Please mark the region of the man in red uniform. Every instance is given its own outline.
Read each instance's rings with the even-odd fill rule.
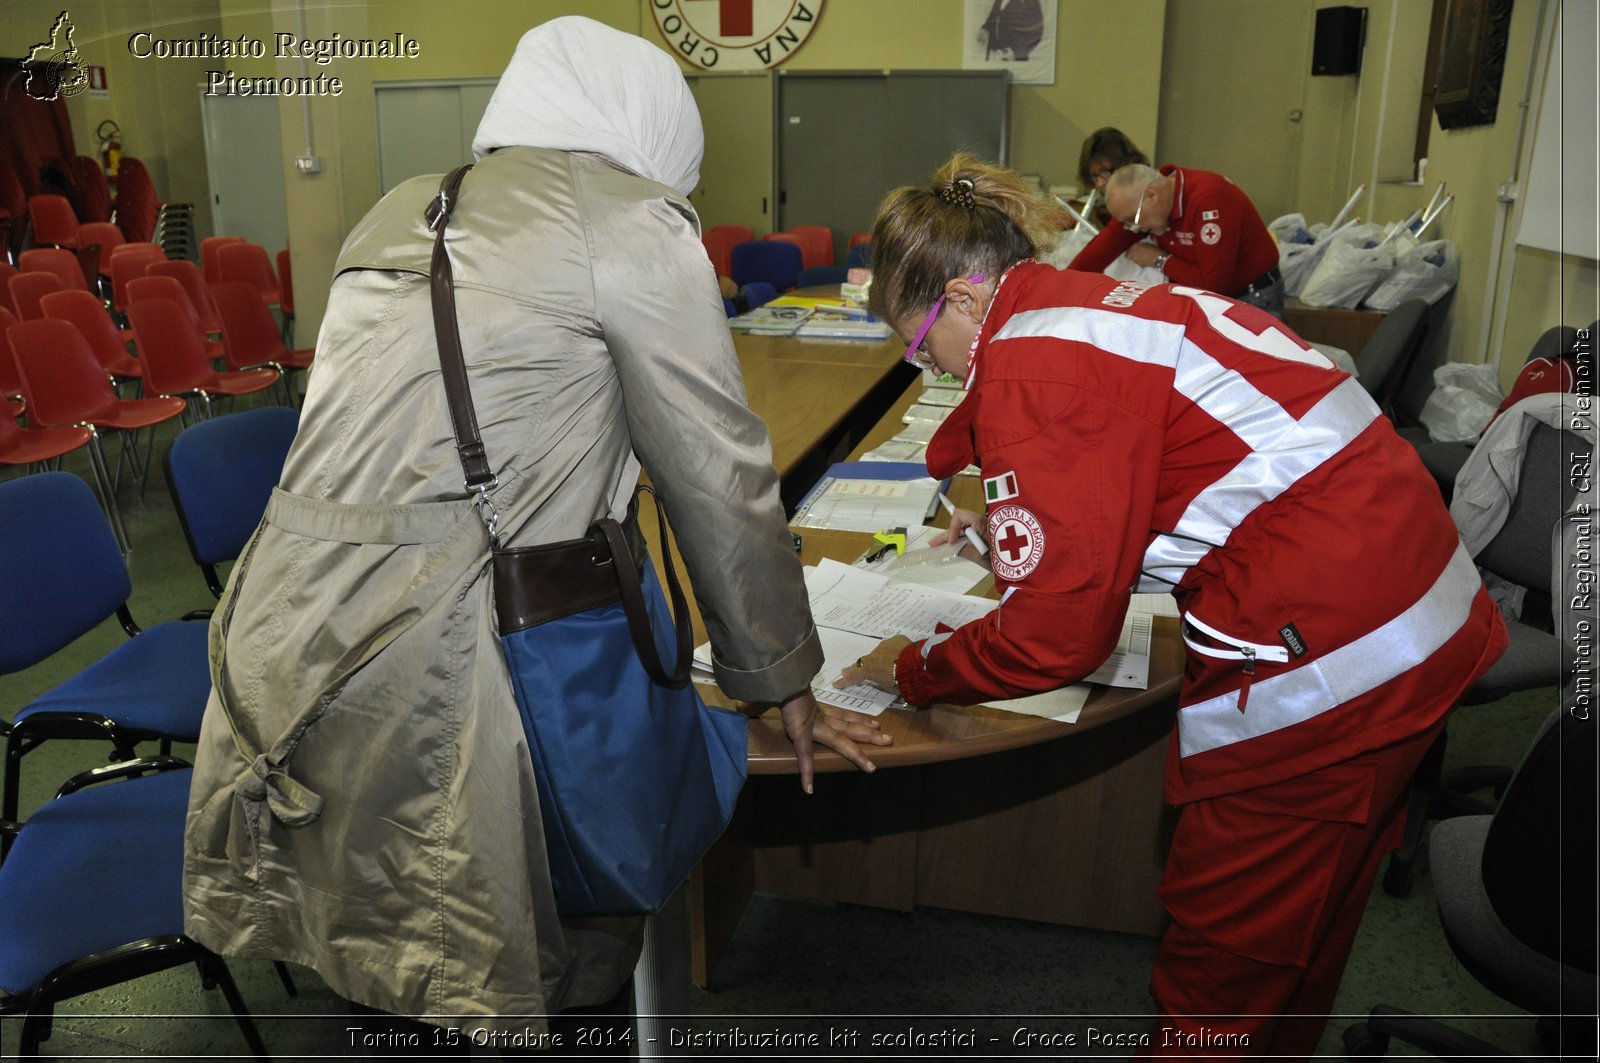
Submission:
[[[1284,292],[1276,243],[1246,194],[1221,174],[1167,164],[1158,170],[1133,163],[1114,172],[1106,188],[1107,208],[1114,219],[1068,264],[1070,269],[1101,272],[1124,252],[1137,266],[1158,268],[1169,281],[1211,291],[1247,302],[1282,318]],[[1148,233],[1157,239],[1154,245],[1141,242]]]
[[[1173,918],[1157,957],[1151,988],[1163,1016],[1148,1047],[1161,1056],[1218,1053],[1305,1057],[1316,1048],[1382,856],[1399,838],[1409,777],[1461,694],[1503,651],[1507,633],[1422,465],[1357,383],[1262,312],[1194,287],[1140,285],[1021,260],[997,284],[980,273],[949,281],[918,339],[941,370],[967,368],[969,393],[928,446],[929,473],[943,478],[974,462],[983,468],[991,558],[1003,604],[987,617],[916,644],[890,639],[843,676],[892,687],[913,705],[1004,699],[1079,680],[1112,651],[1133,590],[1172,590],[1190,652],[1166,774],[1167,800],[1184,807],[1159,894]],[[904,337],[916,322],[890,320]]]

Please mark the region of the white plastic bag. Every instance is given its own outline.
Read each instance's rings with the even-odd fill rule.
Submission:
[[[1456,284],[1459,277],[1459,260],[1453,244],[1447,239],[1416,244],[1397,253],[1394,271],[1366,298],[1366,306],[1388,312],[1411,298],[1425,298],[1447,291]]]
[[[1425,402],[1419,418],[1434,442],[1475,442],[1492,419],[1503,398],[1499,386],[1496,367],[1485,364],[1446,363],[1434,371],[1435,388]]]
[[[1039,256],[1041,260],[1059,269],[1065,269],[1069,264],[1093,238],[1094,234],[1089,231],[1088,227],[1080,224],[1063,232],[1055,247]]]
[[[1328,248],[1307,279],[1299,294],[1300,301],[1307,306],[1352,309],[1394,269],[1396,251],[1392,243],[1381,244],[1385,231],[1381,225],[1366,224],[1346,227],[1327,240]]]
[[[1293,213],[1276,218],[1266,227],[1279,244],[1311,244],[1316,239],[1310,231],[1304,215],[1299,213]]]
[[[1280,270],[1284,278],[1286,296],[1298,297],[1312,272],[1330,245],[1327,239],[1328,226],[1318,222],[1306,230],[1313,242],[1308,243],[1279,241]]]

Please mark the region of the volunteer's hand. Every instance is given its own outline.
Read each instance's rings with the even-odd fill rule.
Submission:
[[[844,668],[839,679],[833,684],[837,689],[864,682],[882,690],[898,694],[899,688],[895,681],[894,666],[902,650],[913,643],[906,636],[894,636],[883,641],[873,650],[854,664]]]
[[[1149,267],[1153,266],[1162,253],[1161,248],[1154,244],[1146,242],[1139,242],[1128,248],[1124,253],[1132,261],[1140,267]]]
[[[781,713],[786,732],[794,747],[799,767],[802,788],[808,794],[813,792],[814,744],[823,745],[844,757],[864,772],[873,772],[877,768],[856,743],[884,746],[892,743],[892,737],[881,732],[879,721],[872,716],[846,709],[820,706],[808,689],[781,705]]]
[[[987,529],[982,516],[966,509],[956,508],[952,514],[949,526],[943,531],[931,537],[928,541],[929,547],[936,547],[965,539],[965,530],[970,528],[987,543]],[[982,560],[982,555],[967,541],[959,552],[963,556],[976,560]]]

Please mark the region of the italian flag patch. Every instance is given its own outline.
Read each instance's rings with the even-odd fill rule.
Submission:
[[[1010,471],[997,476],[983,480],[983,484],[986,503],[992,504],[1014,498],[1019,494],[1018,484],[1016,475]]]

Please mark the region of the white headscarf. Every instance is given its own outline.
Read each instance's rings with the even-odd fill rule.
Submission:
[[[581,16],[568,16],[546,22],[524,34],[491,99],[471,145],[477,159],[502,146],[529,146],[600,153],[646,178],[668,185],[687,195],[698,185],[704,135],[696,104],[674,59],[645,40]]]

